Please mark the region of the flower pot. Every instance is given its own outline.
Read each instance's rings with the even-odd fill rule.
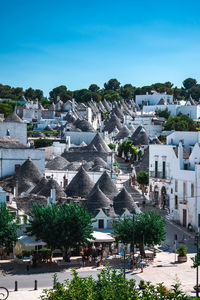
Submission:
[[[178,262],[181,263],[187,262],[187,256],[178,256]]]

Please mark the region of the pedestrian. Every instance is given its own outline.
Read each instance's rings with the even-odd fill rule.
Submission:
[[[133,272],[136,268],[137,270],[137,260],[133,255]]]
[[[92,256],[90,254],[89,258],[89,262],[91,265],[92,261]]]
[[[31,267],[33,263],[33,256],[34,255],[30,254],[30,263]]]
[[[85,265],[85,257],[83,253],[82,258],[82,267],[86,266]]]

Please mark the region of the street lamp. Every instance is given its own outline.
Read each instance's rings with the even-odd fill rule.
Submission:
[[[196,250],[196,260],[197,264],[196,269],[196,296],[198,300],[199,298],[199,288],[198,284],[199,278],[198,268],[199,262],[199,236],[200,238],[199,232],[197,232],[195,237],[196,247],[197,247]]]

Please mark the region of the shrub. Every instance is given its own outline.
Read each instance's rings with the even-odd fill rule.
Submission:
[[[23,257],[21,252],[17,252],[19,253],[16,253],[16,257],[19,259],[22,259]]]
[[[74,270],[72,270],[73,274],[73,278],[70,280],[66,280],[65,283],[59,283],[55,274],[54,277],[53,288],[48,290],[47,289],[43,291],[44,295],[40,296],[42,300],[62,300],[66,299],[71,300],[112,300],[110,299],[119,300],[123,300],[127,299],[132,300],[146,299],[153,300],[155,299],[160,300],[169,299],[187,300],[191,299],[180,290],[180,285],[176,284],[169,290],[161,283],[155,286],[148,282],[142,283],[145,285],[144,289],[138,290],[134,279],[129,280],[124,278],[122,270],[120,271],[112,270],[108,267],[102,270],[98,275],[98,279],[93,279],[91,276],[83,278],[78,276],[78,273]]]
[[[187,247],[184,245],[180,245],[180,246],[177,250],[178,255],[182,257],[182,256],[186,256],[187,254]]]
[[[22,257],[29,257],[31,255],[31,251],[29,250],[22,250]]]
[[[109,146],[108,147],[112,150],[116,149],[115,148],[115,145],[111,143],[107,145]]]

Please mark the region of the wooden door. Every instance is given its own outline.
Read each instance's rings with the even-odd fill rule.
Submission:
[[[187,210],[185,209],[183,209],[183,226],[186,227],[187,225]]]

